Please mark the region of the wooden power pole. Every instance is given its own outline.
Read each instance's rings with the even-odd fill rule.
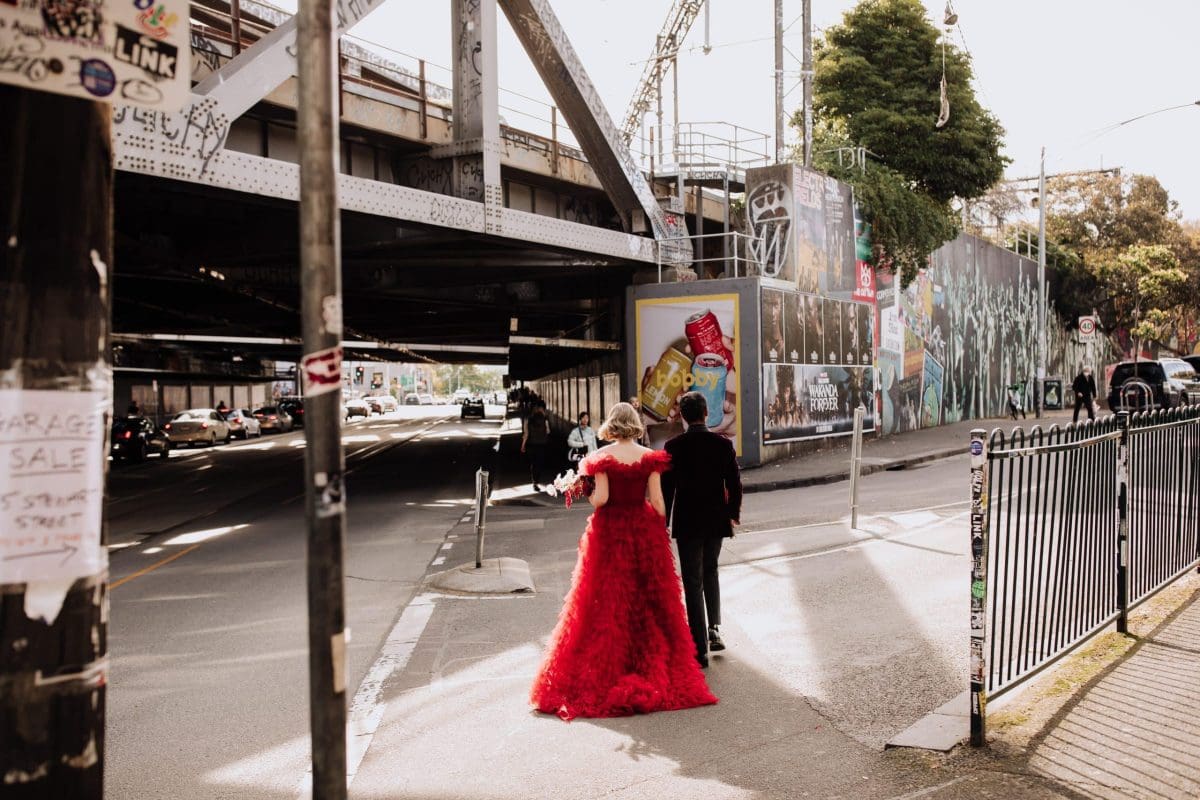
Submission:
[[[0,795],[7,800],[102,800],[108,603],[100,495],[105,481],[107,414],[112,392],[109,353],[113,175],[109,107],[95,102],[0,85],[0,371]],[[14,502],[50,505],[34,525],[10,512]]]

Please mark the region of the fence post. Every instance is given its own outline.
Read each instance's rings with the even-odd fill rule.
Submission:
[[[972,748],[986,745],[986,634],[988,531],[988,496],[986,430],[974,428],[970,434],[971,480],[971,551],[972,557],[970,611],[970,742]]]
[[[475,519],[476,541],[475,569],[482,569],[484,539],[486,520],[486,513],[489,491],[489,473],[482,469],[477,469],[476,476]]]
[[[1117,490],[1118,536],[1117,593],[1118,616],[1117,623],[1117,632],[1124,634],[1128,633],[1129,587],[1128,560],[1129,552],[1128,529],[1128,476],[1129,456],[1128,447],[1130,424],[1130,414],[1126,411],[1120,411],[1117,416],[1120,433],[1117,452]]]
[[[862,445],[863,426],[865,414],[865,408],[860,405],[854,409],[853,426],[853,432],[851,446],[850,495],[851,519],[850,530],[857,530],[858,495],[858,488],[860,473]]]

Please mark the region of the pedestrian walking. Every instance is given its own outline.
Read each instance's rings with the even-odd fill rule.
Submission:
[[[540,481],[545,472],[546,450],[549,438],[550,426],[544,402],[535,402],[528,416],[523,423],[523,432],[521,446],[521,454],[528,454],[532,486],[535,491],[540,490]]]
[[[1075,395],[1073,422],[1078,422],[1080,408],[1086,406],[1089,421],[1095,419],[1094,399],[1097,395],[1097,389],[1091,366],[1086,364],[1073,381],[1072,387]]]
[[[1019,414],[1022,419],[1026,419],[1026,414],[1024,406],[1024,384],[1023,383],[1012,384],[1007,387],[1007,396],[1008,412],[1011,419],[1015,421]]]
[[[613,443],[581,461],[582,482],[592,484],[589,499],[594,508],[578,548],[579,554],[570,589],[529,697],[539,712],[556,714],[566,720],[576,717],[610,717],[696,707],[716,703],[694,656],[667,533],[661,473],[670,467],[670,456],[635,444],[643,429],[639,414],[627,402],[614,405],[598,434]]]
[[[724,538],[731,538],[740,519],[742,488],[734,447],[730,440],[709,430],[706,424],[708,409],[704,394],[690,391],[679,400],[680,413],[687,426],[686,432],[666,442],[666,452],[671,456],[671,469],[663,476],[663,494],[671,523],[670,529],[678,549],[688,622],[695,646],[696,658],[702,667],[708,667],[708,652],[725,650],[725,645],[720,635],[721,613],[718,562]]]
[[[590,426],[590,413],[585,410],[578,415],[577,426],[571,430],[567,438],[568,450],[568,460],[574,467],[586,457],[598,449],[597,435]]]

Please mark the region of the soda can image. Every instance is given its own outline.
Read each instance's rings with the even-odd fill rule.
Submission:
[[[693,355],[708,354],[717,354],[723,357],[728,368],[733,368],[733,354],[724,346],[723,333],[719,321],[714,313],[708,308],[703,311],[692,315],[685,320],[685,333]]]
[[[642,408],[653,418],[662,421],[666,420],[679,395],[688,387],[690,381],[691,359],[674,346],[667,348],[661,355],[641,393]]]
[[[723,405],[725,401],[728,370],[724,356],[712,353],[702,353],[696,357],[692,370],[692,390],[699,392],[705,397],[708,411],[706,423],[709,427],[715,427],[722,422],[724,415]]]

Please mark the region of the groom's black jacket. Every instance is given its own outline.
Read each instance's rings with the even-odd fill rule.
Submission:
[[[668,517],[671,521],[672,536],[678,539],[733,536],[730,521],[740,519],[742,492],[739,469],[733,445],[729,440],[701,425],[690,426],[686,432],[668,441],[664,449],[671,455],[671,468],[662,476],[662,486]]]

